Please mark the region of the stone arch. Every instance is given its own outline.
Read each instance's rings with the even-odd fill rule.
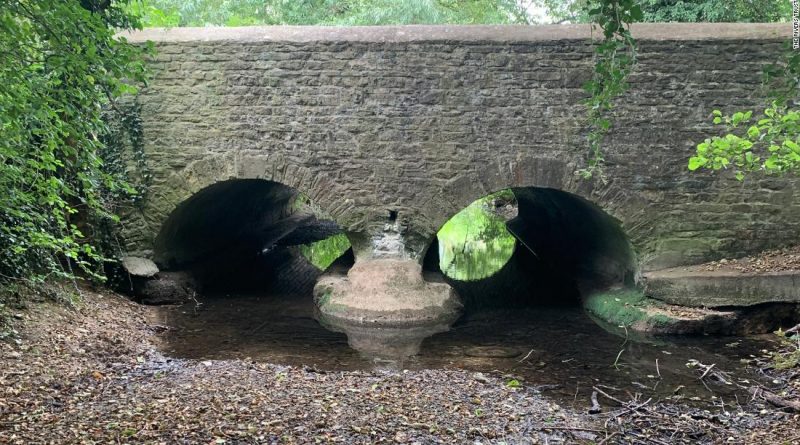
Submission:
[[[208,185],[179,204],[164,221],[153,244],[153,257],[160,268],[170,271],[180,271],[188,274],[199,288],[212,292],[253,291],[309,295],[320,271],[309,252],[300,247],[341,234],[341,228],[302,197],[300,191],[279,182],[263,179],[228,179]],[[342,250],[348,247],[339,245]]]
[[[233,152],[210,155],[191,163],[183,169],[172,174],[156,187],[146,202],[146,206],[138,216],[127,228],[126,237],[133,246],[132,251],[151,251],[155,246],[155,240],[163,225],[175,209],[182,203],[205,188],[224,181],[239,179],[260,179],[279,183],[306,195],[316,204],[325,210],[330,217],[342,227],[352,227],[355,223],[348,219],[352,214],[353,203],[334,181],[325,174],[316,173],[307,167],[293,162],[280,154],[266,154],[262,151],[240,150]]]
[[[483,295],[513,295],[514,304],[524,302],[531,294],[529,289],[545,282],[542,301],[561,303],[559,294],[572,295],[568,300],[574,301],[593,292],[610,287],[632,285],[637,281],[640,268],[636,241],[645,240],[652,224],[644,210],[647,201],[637,193],[627,191],[614,184],[583,180],[574,174],[575,166],[559,159],[534,158],[506,165],[492,162],[479,172],[470,172],[451,181],[426,205],[429,218],[425,223],[431,230],[427,249],[436,244],[436,233],[447,220],[477,199],[505,189],[511,189],[517,198],[519,216],[507,224],[524,248],[518,247],[505,266],[486,279],[470,282],[448,281],[464,299],[466,306],[474,306]],[[423,255],[425,270],[438,271],[438,254],[429,250]],[[535,239],[537,230],[556,240]],[[569,282],[571,287],[559,287],[557,280]],[[546,258],[538,258],[534,250]],[[531,270],[544,265],[538,272]]]
[[[477,170],[467,172],[452,179],[434,196],[429,197],[421,207],[421,211],[423,222],[419,224],[430,242],[435,236],[437,230],[451,217],[477,199],[500,190],[533,187],[559,190],[585,199],[618,221],[631,243],[637,262],[647,256],[649,236],[656,223],[651,215],[645,211],[648,200],[639,193],[619,186],[612,180],[605,182],[596,179],[584,180],[574,173],[578,168],[577,164],[560,159],[545,157],[530,157],[507,163],[491,162]]]

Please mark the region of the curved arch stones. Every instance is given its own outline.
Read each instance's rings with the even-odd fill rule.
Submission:
[[[619,219],[633,244],[641,269],[654,269],[740,255],[796,242],[800,235],[800,193],[797,180],[753,177],[744,186],[730,176],[689,173],[685,165],[697,142],[709,133],[708,118],[712,109],[749,109],[763,102],[753,87],[760,82],[760,66],[775,61],[790,30],[789,24],[658,24],[633,27],[641,48],[630,89],[617,105],[615,127],[606,142],[608,183],[581,182],[572,174],[585,160],[583,85],[593,65],[588,26],[497,27],[481,26],[333,28],[275,27],[148,30],[127,36],[133,41],[154,40],[158,53],[150,63],[154,79],[139,95],[147,156],[154,172],[153,189],[143,211],[124,217],[128,250],[148,251],[161,223],[177,204],[204,186],[223,179],[263,177],[305,191],[347,230],[359,261],[387,257],[418,261],[435,230],[451,215],[476,198],[501,188],[535,186],[557,188],[585,197]]]

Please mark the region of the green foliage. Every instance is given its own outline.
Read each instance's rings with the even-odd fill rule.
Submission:
[[[143,26],[152,27],[176,27],[181,25],[181,16],[179,10],[173,5],[165,5],[163,10],[155,5],[162,3],[158,1],[135,1],[127,4],[127,12],[134,16],[139,17]]]
[[[631,35],[629,27],[632,22],[642,20],[642,10],[633,0],[602,0],[591,5],[591,8],[586,12],[594,27],[602,29],[602,40],[594,46],[595,64],[592,79],[584,85],[584,89],[590,96],[584,102],[588,111],[589,130],[587,137],[590,152],[586,168],[579,170],[578,174],[587,179],[597,175],[601,180],[605,180],[602,170],[604,159],[602,148],[602,142],[612,126],[610,115],[613,108],[613,100],[628,89],[627,79],[636,61],[636,43]]]
[[[317,268],[324,271],[337,259],[343,255],[351,246],[351,244],[345,234],[339,234],[326,239],[309,244],[300,246],[300,250],[302,255]]]
[[[140,5],[132,7],[132,11],[141,15],[146,26],[201,26],[214,25],[221,26],[268,25],[372,25],[407,24],[444,24],[448,23],[479,24],[528,23],[528,16],[523,4],[515,0],[146,0]]]
[[[115,36],[116,29],[136,27],[137,21],[124,11],[125,1],[0,0],[0,171],[0,274],[3,280],[42,279],[50,275],[72,276],[75,266],[94,276],[103,253],[86,237],[86,232],[100,223],[115,220],[114,212],[120,198],[136,193],[120,174],[106,171],[103,151],[111,130],[104,119],[104,109],[114,109],[116,99],[136,90],[129,82],[144,82],[145,69],[140,50]]]
[[[756,23],[788,21],[791,12],[790,2],[783,0],[641,0],[640,5],[643,11],[643,22],[749,22]]]
[[[768,67],[765,71],[765,82],[769,103],[755,120],[752,110],[740,111],[725,116],[720,110],[713,110],[713,123],[722,127],[724,131],[721,136],[712,136],[697,145],[696,154],[689,159],[688,170],[732,170],[738,180],[743,180],[747,172],[759,171],[769,174],[800,173],[800,111],[797,107],[798,91],[800,87],[800,54],[787,48],[785,62],[781,65]]]
[[[637,2],[642,11],[641,22],[749,22],[753,23],[770,22],[783,22],[788,21],[791,13],[791,6],[789,1],[783,0],[638,0]],[[546,10],[552,22],[557,23],[592,23],[592,18],[587,12],[601,3],[597,0],[534,0],[533,4]]]
[[[730,169],[734,171],[737,179],[742,180],[745,176],[745,172],[761,170],[769,174],[778,174],[788,172],[800,172],[800,112],[773,105],[764,110],[763,117],[756,122],[752,122],[752,111],[737,112],[730,116],[725,116],[718,110],[714,110],[714,123],[725,127],[729,133],[707,139],[697,146],[696,155],[690,158],[688,168],[693,171],[702,168],[712,170]]]
[[[439,231],[437,235],[439,247],[440,267],[444,274],[454,279],[465,281],[481,279],[491,276],[503,267],[513,254],[517,241],[507,230],[504,219],[491,211],[489,207],[496,200],[511,201],[515,199],[511,190],[505,190],[476,201],[452,217]]]

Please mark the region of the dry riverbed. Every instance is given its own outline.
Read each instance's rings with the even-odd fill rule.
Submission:
[[[184,443],[189,444],[310,443],[506,443],[591,444],[634,443],[753,443],[800,443],[800,418],[790,407],[779,408],[757,393],[752,400],[728,401],[713,409],[701,409],[637,398],[635,394],[598,385],[599,415],[559,406],[536,391],[536,382],[522,382],[520,387],[507,376],[451,370],[391,371],[329,371],[240,360],[205,361],[168,359],[157,351],[155,338],[162,327],[148,323],[148,309],[112,294],[86,291],[78,310],[51,303],[38,303],[14,312],[17,339],[0,342],[0,444]],[[789,369],[769,375],[786,384],[780,400],[795,402],[798,388],[798,371]],[[712,378],[715,371],[710,369],[705,378]]]

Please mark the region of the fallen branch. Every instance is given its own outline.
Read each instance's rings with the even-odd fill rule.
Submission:
[[[613,432],[612,434],[608,436],[600,442],[599,441],[598,445],[603,445],[607,442],[612,438],[619,434],[618,432]]]
[[[715,363],[707,367],[705,371],[700,378],[700,380],[703,380],[708,374],[716,365]],[[703,366],[706,366],[704,365],[700,364]]]
[[[627,408],[627,410],[613,416],[614,418],[615,419],[619,417],[628,413],[632,413],[637,411],[652,401],[652,398],[648,398],[646,401],[640,404]]]
[[[754,399],[755,398],[760,397],[772,404],[778,407],[792,410],[796,412],[800,412],[800,401],[787,400],[765,389],[751,386],[750,391]]]
[[[595,386],[593,386],[593,390],[601,395],[602,395],[607,398],[618,403],[619,405],[623,406],[627,406],[627,403],[619,399],[614,397],[599,389]]]

